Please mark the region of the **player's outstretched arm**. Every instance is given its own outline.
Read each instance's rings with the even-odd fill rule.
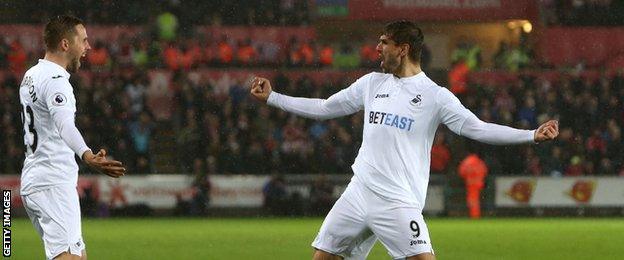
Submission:
[[[294,97],[283,95],[273,91],[269,80],[259,77],[255,77],[251,84],[250,91],[251,95],[260,101],[303,117],[323,120],[342,116],[352,114],[363,108],[363,105],[357,105],[360,103],[357,99],[359,94],[352,94],[357,91],[353,86],[343,90],[333,95],[327,99],[307,98]]]
[[[447,89],[443,88],[438,92],[437,101],[441,107],[440,112],[441,122],[448,126],[450,130],[459,135],[464,136],[477,141],[497,145],[504,145],[528,143],[532,142],[537,143],[555,139],[558,135],[558,122],[554,120],[549,121],[543,124],[537,130],[523,130],[497,124],[484,122],[463,106],[459,100]]]
[[[102,148],[97,154],[93,154],[91,150],[87,150],[82,156],[83,161],[90,167],[96,171],[107,175],[111,177],[116,178],[125,175],[126,170],[122,163],[118,161],[114,160],[110,160],[106,158],[106,151]]]
[[[468,118],[461,129],[460,135],[467,137],[474,140],[490,144],[499,145],[517,144],[534,142],[535,143],[540,143],[546,141],[555,139],[558,135],[558,122],[554,120],[549,121],[543,124],[537,130],[524,130],[496,124],[484,122],[474,116]]]

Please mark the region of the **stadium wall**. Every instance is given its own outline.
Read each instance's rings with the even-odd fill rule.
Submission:
[[[535,19],[537,16],[538,9],[534,2],[529,0],[474,0],[470,1],[456,0],[448,0],[444,1],[434,0],[421,0],[417,1],[397,0],[353,0],[349,2],[349,18],[357,20],[391,20],[401,18],[421,21],[495,21],[507,19]]]
[[[111,210],[123,208],[145,208],[154,214],[169,215],[182,204],[192,201],[198,191],[193,184],[193,176],[174,174],[153,174],[155,175],[129,176],[118,179],[113,179],[106,176],[79,176],[78,189],[82,201],[87,196],[91,196],[101,205],[107,207]],[[260,175],[211,175],[210,180],[211,185],[209,203],[212,215],[232,215],[232,212],[239,212],[263,214],[264,198],[263,190],[272,176]],[[307,214],[310,204],[311,187],[319,175],[303,174],[301,175],[284,175],[286,195],[285,203],[300,211],[292,215]],[[444,179],[434,175],[428,190],[425,213],[431,215],[438,215],[444,213]],[[22,202],[19,193],[20,175],[2,175],[0,179],[0,187],[12,190],[12,204],[21,209]],[[326,175],[327,180],[333,188],[333,200],[337,199],[344,190],[349,182],[352,175]]]
[[[624,177],[564,177],[560,178],[540,177],[504,177],[496,176],[493,182],[493,189],[486,189],[483,194],[485,215],[545,215],[549,214],[562,215],[618,215],[624,213]],[[83,201],[88,195],[95,199],[96,204],[112,212],[128,209],[142,209],[143,213],[134,215],[170,215],[179,210],[180,206],[189,204],[197,193],[192,176],[175,174],[157,174],[141,176],[127,176],[121,179],[112,179],[105,176],[80,176],[78,186],[79,193]],[[267,215],[263,191],[272,176],[260,175],[214,175],[210,177],[211,188],[208,209],[210,215],[220,216]],[[284,175],[286,195],[284,202],[287,215],[306,215],[319,213],[310,204],[311,187],[319,175]],[[466,208],[452,201],[457,199],[445,177],[435,175],[431,177],[424,214],[431,215],[463,216]],[[19,195],[19,175],[0,175],[0,187],[12,190],[12,204],[17,207],[16,215],[23,215],[21,199]],[[336,200],[344,190],[352,175],[326,175],[327,180],[333,188],[332,197]]]
[[[536,47],[536,54],[541,59],[542,63],[557,66],[573,66],[581,62],[589,66],[602,66],[608,68],[624,67],[624,33],[624,27],[582,27],[578,28],[562,27],[546,28],[539,32]]]

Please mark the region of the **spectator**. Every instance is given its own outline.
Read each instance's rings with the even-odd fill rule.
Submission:
[[[378,66],[379,54],[376,49],[376,44],[368,43],[364,43],[360,48],[360,60],[362,61],[362,65],[365,67],[373,68]]]
[[[16,74],[22,74],[25,72],[27,56],[26,52],[21,44],[18,40],[14,40],[10,45],[8,55],[9,69]]]
[[[130,124],[130,134],[132,138],[137,157],[136,162],[136,171],[143,173],[151,173],[150,150],[150,142],[153,131],[154,125],[150,116],[147,112],[142,112],[139,116],[138,121],[135,121]]]
[[[464,61],[459,61],[453,65],[449,73],[449,81],[450,91],[456,95],[461,97],[463,95],[468,91],[468,84],[467,82],[470,69],[468,65]]]
[[[247,38],[246,40],[240,40],[239,43],[237,51],[237,59],[239,64],[243,65],[247,65],[247,66],[256,64],[257,56],[257,54],[255,50],[251,44],[251,39]]]
[[[457,45],[451,56],[451,60],[453,64],[461,63],[465,63],[469,70],[476,70],[480,68],[482,59],[481,58],[481,48],[474,43],[469,41],[466,37],[462,36],[458,41]]]
[[[195,112],[193,109],[189,109],[186,113],[186,126],[181,129],[178,133],[176,142],[178,147],[178,156],[180,164],[180,168],[182,172],[191,172],[192,169],[190,168],[194,163],[195,159],[201,157],[200,148],[201,135],[197,123]]]
[[[501,41],[500,43],[499,41],[499,46],[497,52],[495,53],[493,58],[494,68],[499,69],[505,69],[507,64],[507,63],[506,59],[509,54],[509,46],[507,42],[503,41]]]
[[[431,154],[431,174],[445,174],[449,163],[451,159],[450,151],[445,141],[445,135],[444,131],[438,131],[434,139],[434,143],[432,147]]]
[[[132,48],[130,52],[131,59],[134,66],[141,68],[146,66],[149,64],[148,47],[148,43],[144,40],[138,40],[140,41],[134,43]]]
[[[158,32],[158,36],[160,40],[171,41],[175,40],[177,35],[178,21],[177,17],[173,13],[166,11],[159,14],[156,19],[157,26]]]
[[[174,42],[169,42],[163,52],[163,59],[165,64],[167,68],[173,71],[179,70],[180,66],[180,61],[182,54],[180,49],[178,49],[178,44]]]
[[[539,158],[535,153],[535,152],[532,147],[527,147],[525,150],[525,156],[524,154],[525,162],[525,174],[533,176],[539,176],[541,175],[543,171],[541,163]]]
[[[334,51],[332,47],[328,44],[324,44],[320,52],[319,63],[323,66],[332,66],[334,61]]]
[[[121,67],[126,67],[132,64],[132,59],[131,55],[132,45],[133,40],[127,33],[123,32],[119,37],[117,41],[112,42],[110,48],[110,53],[109,58],[111,59],[111,63],[118,63]]]
[[[523,107],[518,111],[518,121],[521,122],[525,122],[526,124],[527,129],[533,129],[537,127],[538,126],[537,121],[537,112],[535,99],[530,96],[525,98]]]
[[[513,46],[509,51],[505,57],[505,66],[507,70],[514,72],[518,71],[520,69],[525,68],[529,65],[530,61],[530,57],[526,49],[521,46]]]
[[[285,181],[283,177],[279,175],[273,175],[269,180],[263,187],[264,202],[263,207],[269,214],[274,215],[284,215],[287,213],[288,195],[286,191]]]
[[[223,168],[224,173],[229,174],[242,174],[244,169],[243,165],[240,163],[243,159],[243,155],[241,144],[239,141],[240,137],[235,131],[232,131],[227,134],[225,143],[225,147],[221,148],[222,152],[221,164]]]
[[[104,67],[109,65],[110,59],[109,52],[106,47],[102,41],[98,40],[94,45],[94,46],[87,54],[87,59],[89,64],[96,70],[104,68]]]
[[[303,43],[300,48],[299,51],[301,55],[303,65],[307,66],[311,66],[315,65],[316,61],[315,60],[316,53],[315,52],[315,43],[311,40],[308,41]]]
[[[258,60],[261,65],[271,66],[275,66],[282,63],[281,57],[279,55],[279,51],[280,47],[277,43],[270,41],[263,41],[258,44]]]
[[[133,78],[131,82],[125,86],[125,91],[129,99],[130,105],[130,116],[133,117],[138,116],[145,109],[146,93],[145,79],[141,76],[137,74]]]
[[[548,176],[556,177],[560,177],[563,175],[564,171],[564,166],[561,148],[557,146],[556,146],[552,148],[551,153],[550,155],[545,157],[544,169],[544,173],[550,175]]]
[[[344,69],[353,68],[357,67],[360,63],[360,58],[359,56],[353,49],[349,44],[343,44],[340,51],[334,56],[335,60],[333,64],[334,68]]]
[[[201,58],[201,50],[198,45],[194,40],[188,40],[182,44],[180,51],[179,61],[181,68],[187,71],[191,69],[196,67]]]
[[[565,172],[566,176],[580,176],[584,175],[583,159],[581,157],[576,155],[577,156],[573,156],[570,160],[570,163],[567,168]]]
[[[289,41],[288,46],[287,44],[288,61],[288,65],[293,66],[299,66],[303,65],[303,58],[302,54],[300,50],[301,46],[298,39],[294,37],[292,37]]]
[[[193,196],[190,207],[190,211],[191,215],[197,215],[202,216],[206,214],[210,201],[210,194],[212,186],[210,179],[209,172],[204,168],[204,164],[201,158],[196,158],[194,161],[193,171],[194,177],[192,184]]]
[[[221,40],[218,44],[218,60],[219,64],[224,65],[228,65],[232,63],[233,61],[233,49],[229,43],[225,35],[223,35]]]
[[[311,186],[310,191],[310,198],[311,212],[316,215],[323,215],[327,214],[333,205],[335,200],[333,193],[334,188],[328,180],[326,174],[319,174],[316,178]]]

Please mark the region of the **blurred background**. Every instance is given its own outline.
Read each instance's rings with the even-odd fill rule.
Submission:
[[[18,193],[20,173],[24,154],[18,90],[24,72],[43,57],[42,29],[49,16],[72,13],[85,21],[92,49],[84,60],[82,69],[70,77],[78,101],[77,124],[91,149],[106,148],[110,156],[127,164],[128,175],[118,180],[93,174],[81,164],[79,187],[84,216],[324,216],[352,176],[350,168],[362,140],[363,114],[319,122],[300,118],[252,100],[247,92],[250,79],[255,75],[271,78],[275,91],[296,96],[326,98],[366,73],[380,70],[376,45],[384,24],[397,19],[416,21],[426,34],[422,60],[424,72],[440,85],[448,88],[482,120],[532,130],[547,119],[558,119],[561,133],[557,141],[537,145],[503,146],[482,145],[455,135],[442,125],[438,130],[432,152],[431,180],[425,214],[443,216],[624,216],[624,144],[621,137],[624,118],[624,1],[609,0],[477,0],[473,1],[329,0],[169,1],[37,1],[0,1],[0,186]],[[13,196],[14,214],[22,214],[20,196]],[[477,200],[465,197],[470,189],[477,192]],[[484,163],[476,173],[471,163]],[[476,181],[482,188],[469,186]],[[462,172],[461,162],[469,164]]]

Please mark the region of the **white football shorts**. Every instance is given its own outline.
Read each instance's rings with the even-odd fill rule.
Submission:
[[[434,253],[427,226],[423,218],[421,209],[411,206],[388,201],[378,196],[360,182],[353,180],[347,187],[345,191],[337,201],[325,219],[316,238],[312,244],[314,248],[352,260],[366,259],[376,240],[379,239],[393,259],[400,259],[424,253]]]
[[[85,248],[81,231],[81,215],[78,194],[75,186],[67,185],[56,186],[24,196],[22,196],[23,204],[30,219],[43,241],[47,259],[52,259],[62,253],[67,252],[74,255],[82,256],[82,252]]]

